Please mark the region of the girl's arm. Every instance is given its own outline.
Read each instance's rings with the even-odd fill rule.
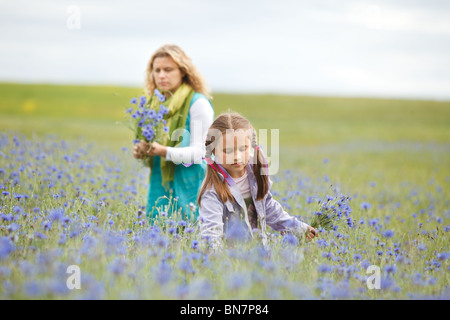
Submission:
[[[276,231],[295,231],[303,234],[309,229],[309,225],[306,224],[285,212],[281,204],[273,198],[271,192],[269,191],[265,201],[266,215],[266,223]]]
[[[221,247],[221,240],[223,233],[223,210],[224,204],[221,202],[216,193],[209,189],[210,190],[205,190],[201,197],[201,200],[199,210],[199,220],[201,221],[200,228],[202,238],[209,238],[212,242],[214,248]]]
[[[166,147],[165,159],[173,162],[176,164],[195,162],[199,164],[205,152],[205,143],[207,132],[213,121],[214,114],[213,109],[209,101],[205,98],[200,98],[192,104],[189,112],[190,114],[190,144],[188,147],[180,148]]]

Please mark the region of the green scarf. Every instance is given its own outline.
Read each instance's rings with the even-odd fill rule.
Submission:
[[[183,83],[170,98],[163,102],[160,102],[158,98],[153,94],[149,103],[153,110],[158,110],[160,105],[162,104],[170,110],[163,118],[167,120],[166,126],[169,127],[169,135],[163,138],[159,139],[158,143],[165,146],[171,147],[175,147],[179,146],[181,142],[171,140],[172,133],[177,129],[184,129],[190,107],[190,103],[195,91],[187,84]],[[162,184],[167,191],[169,187],[169,182],[174,180],[175,164],[171,161],[165,161],[164,157],[161,157],[160,161],[161,165],[162,180]],[[153,167],[153,157],[150,157],[149,161],[149,165],[152,170]]]

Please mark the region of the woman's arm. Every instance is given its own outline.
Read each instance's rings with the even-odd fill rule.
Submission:
[[[190,117],[190,146],[181,148],[166,147],[166,152],[165,159],[174,162],[175,164],[186,163],[193,163],[191,162],[199,163],[205,152],[205,143],[207,132],[213,121],[214,113],[209,101],[204,98],[200,98],[194,102],[189,111]]]

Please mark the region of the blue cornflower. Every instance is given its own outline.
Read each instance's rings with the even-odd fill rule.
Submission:
[[[132,113],[133,111],[133,107],[132,109],[131,107],[127,109],[126,112],[127,113]]]
[[[17,223],[13,223],[9,225],[7,229],[10,232],[14,232],[18,230],[20,228],[18,224]]]
[[[140,97],[140,102],[143,106],[147,101],[147,100],[145,96],[144,95]]]
[[[350,218],[348,218],[347,221],[348,226],[351,228],[354,226],[353,220]]]
[[[383,234],[384,237],[387,238],[392,238],[394,235],[394,231],[390,230],[386,230]]]
[[[328,244],[325,239],[318,239],[316,242],[319,247],[327,247],[328,245]]]
[[[363,202],[361,205],[361,207],[363,210],[367,210],[371,208],[372,206],[371,204],[367,202]]]
[[[333,269],[332,268],[331,266],[324,264],[323,264],[319,266],[317,270],[318,270],[319,273],[331,273]]]
[[[136,104],[137,103],[137,99],[136,98],[132,98],[130,102],[132,104]]]
[[[158,89],[155,89],[154,92],[155,94],[158,98],[160,102],[164,102],[165,100],[165,96],[162,94],[161,93]]]
[[[7,257],[14,249],[14,247],[11,241],[7,237],[3,237],[1,238],[0,239],[0,259],[3,259]]]
[[[63,211],[62,209],[56,209],[51,211],[48,217],[51,221],[60,221],[64,218]]]
[[[42,223],[42,228],[47,231],[47,230],[51,230],[52,226],[52,222],[51,221],[47,221]]]
[[[163,114],[167,114],[169,113],[169,109],[164,106],[165,105],[160,105],[160,110]]]
[[[13,209],[14,213],[22,215],[24,212],[24,210],[19,206],[14,206]]]
[[[419,251],[423,251],[427,250],[427,247],[425,245],[421,244],[419,245],[417,246],[419,247],[417,247]]]
[[[163,130],[165,131],[163,132],[167,132],[165,133],[169,132],[169,127],[165,126],[164,126]]]
[[[387,265],[385,266],[385,270],[388,274],[392,273],[393,275],[396,271],[396,266],[394,265]]]
[[[291,245],[293,246],[297,246],[299,242],[299,240],[294,235],[290,234],[285,234],[282,240],[283,244]]]
[[[443,261],[449,258],[450,256],[450,254],[447,252],[440,252],[442,253],[437,253],[436,256],[440,261]]]
[[[153,110],[149,110],[148,115],[149,118],[151,119],[155,119],[157,114],[155,110],[151,109]]]
[[[34,236],[39,239],[47,239],[47,236],[43,234],[40,232],[35,232],[35,235]]]
[[[191,248],[195,250],[198,249],[199,242],[197,240],[193,240],[191,244]]]

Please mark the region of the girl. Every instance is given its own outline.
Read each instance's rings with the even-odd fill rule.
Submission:
[[[238,220],[242,220],[247,232],[251,238],[257,230],[265,247],[267,245],[266,224],[280,232],[292,231],[302,234],[308,231],[307,237],[308,241],[316,236],[316,230],[285,212],[279,202],[273,199],[270,189],[272,183],[268,177],[268,168],[266,160],[256,141],[256,132],[248,120],[236,113],[226,113],[219,116],[209,128],[206,143],[206,159],[209,164],[198,199],[202,236],[211,238],[214,247],[220,246],[220,239],[232,222]],[[250,149],[254,150],[254,156],[250,156]],[[214,155],[214,160],[210,159]]]
[[[169,139],[150,144],[143,140],[134,147],[133,156],[140,159],[145,154],[150,157],[148,163],[151,169],[147,205],[147,213],[151,221],[156,218],[158,211],[154,208],[168,205],[170,197],[177,200],[177,208],[181,208],[182,219],[192,219],[197,217],[198,211],[196,204],[197,196],[206,172],[206,163],[202,160],[207,130],[214,118],[214,111],[209,99],[209,91],[203,79],[191,60],[181,48],[175,45],[164,45],[153,54],[148,64],[146,79],[146,92],[152,97],[149,103],[164,104],[169,110],[165,119],[169,127]],[[152,94],[156,88],[165,95],[165,101],[161,102]],[[173,138],[176,133],[185,130],[180,144]],[[189,166],[182,165],[184,162],[195,163]]]

